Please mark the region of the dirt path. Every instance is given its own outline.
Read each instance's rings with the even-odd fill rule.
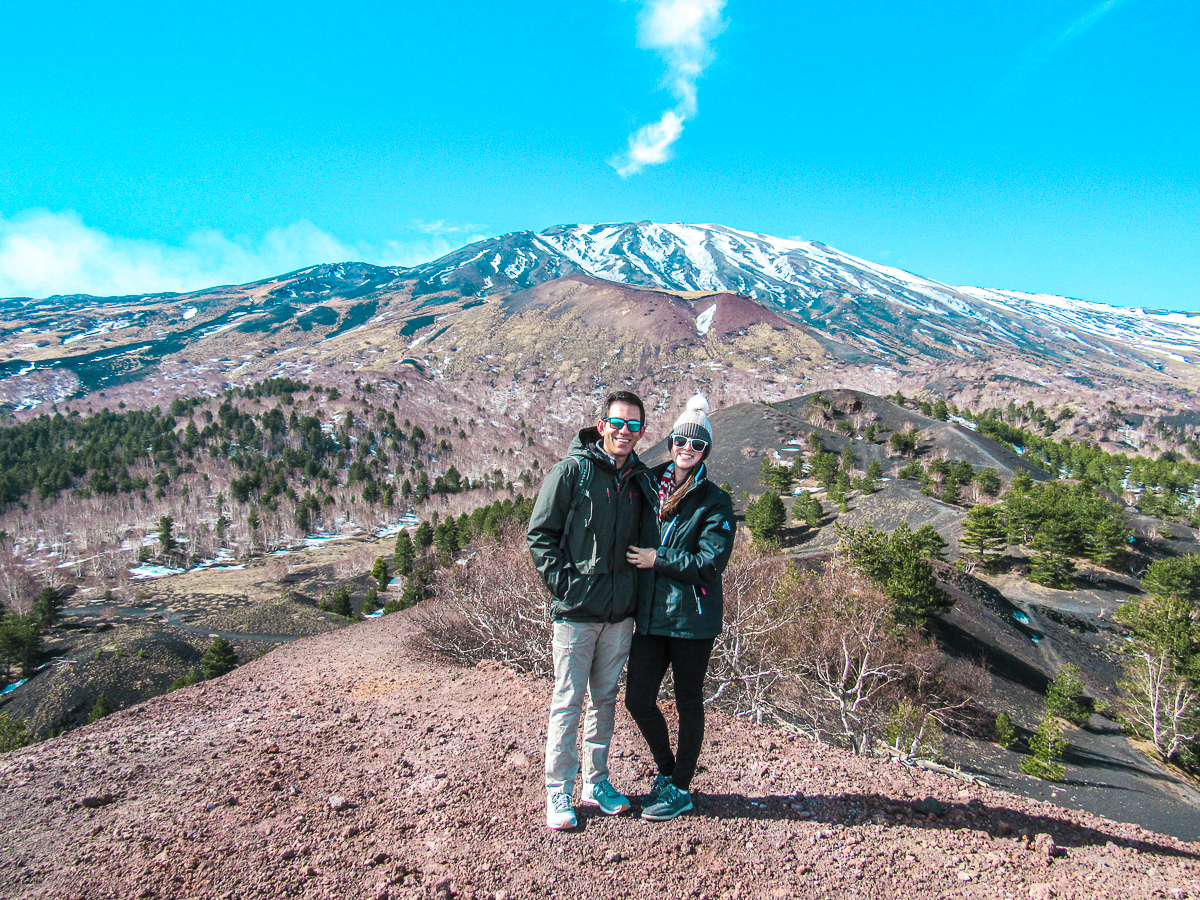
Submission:
[[[658,825],[626,815],[611,820],[586,809],[577,834],[551,833],[544,826],[541,758],[549,684],[494,668],[455,669],[414,657],[406,618],[398,614],[285,646],[219,680],[172,693],[0,760],[0,894],[7,898],[359,897],[534,898],[1011,897],[1200,897],[1200,846],[880,760],[866,760],[720,716],[712,715],[695,813]],[[648,756],[623,712],[614,746],[613,781],[632,792],[648,785]],[[1059,851],[1029,839],[1050,834]]]

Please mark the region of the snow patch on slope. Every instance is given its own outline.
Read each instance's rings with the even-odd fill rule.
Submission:
[[[705,310],[697,316],[695,322],[698,335],[703,335],[707,334],[711,327],[717,311],[717,305],[715,302],[712,306]]]

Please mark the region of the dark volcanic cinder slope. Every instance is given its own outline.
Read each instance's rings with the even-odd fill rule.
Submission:
[[[406,614],[399,614],[283,647],[227,676],[123,711],[56,740],[9,754],[0,761],[0,892],[7,898],[243,897],[519,898],[561,895],[583,898],[802,897],[1147,897],[1200,892],[1197,845],[882,760],[866,760],[739,720],[713,714],[693,812],[669,824],[651,824],[629,815],[610,818],[582,806],[583,827],[573,835],[545,829],[541,753],[550,685],[496,668],[455,669],[414,656]],[[649,784],[649,757],[632,724],[620,709],[612,763],[613,781],[636,795]]]
[[[994,468],[1006,483],[1017,472],[1026,472],[1039,481],[1049,477],[1042,470],[1011,450],[958,424],[940,421],[860,391],[838,390],[821,393],[828,404],[814,404],[814,393],[774,403],[741,403],[714,411],[710,417],[714,428],[714,447],[708,464],[711,476],[718,482],[729,481],[737,497],[745,490],[756,496],[764,490],[760,477],[761,456],[781,453],[785,463],[793,452],[809,453],[808,442],[814,433],[828,452],[841,453],[849,444],[854,450],[858,467],[865,470],[873,461],[880,461],[886,474],[908,460],[891,452],[887,439],[892,432],[915,427],[924,435],[918,451],[923,458],[941,457],[953,461],[965,460],[976,468]],[[678,404],[652,416],[648,433],[655,437],[666,432],[686,401],[679,397]],[[874,423],[882,430],[874,443],[838,432],[837,423],[847,419],[859,432]],[[665,442],[642,446],[642,456],[656,462],[667,458]]]

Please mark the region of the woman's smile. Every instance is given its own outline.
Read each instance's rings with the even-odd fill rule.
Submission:
[[[687,470],[696,465],[701,460],[701,454],[697,453],[687,446],[680,448],[673,447],[671,455],[677,469]]]

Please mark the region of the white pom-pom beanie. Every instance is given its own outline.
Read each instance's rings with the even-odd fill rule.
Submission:
[[[688,402],[685,410],[673,425],[672,434],[704,440],[711,445],[713,441],[711,425],[707,415],[710,408],[708,401],[701,394],[697,393]]]

